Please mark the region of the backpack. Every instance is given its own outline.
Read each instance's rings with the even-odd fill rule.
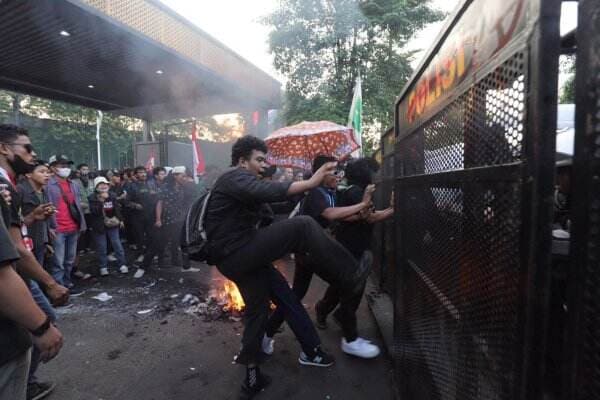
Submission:
[[[208,240],[207,233],[204,227],[204,221],[209,200],[211,196],[211,191],[209,190],[198,198],[191,206],[187,214],[182,230],[180,243],[182,251],[189,259],[196,261],[206,261],[208,257]]]

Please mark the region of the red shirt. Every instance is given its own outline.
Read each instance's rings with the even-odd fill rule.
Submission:
[[[56,220],[57,226],[57,232],[63,233],[67,233],[74,232],[78,231],[78,226],[72,217],[69,211],[67,203],[66,204],[62,195],[59,199],[59,203],[57,206]],[[58,182],[69,204],[75,204],[75,198],[73,193],[71,190],[70,184],[68,180],[57,179]]]

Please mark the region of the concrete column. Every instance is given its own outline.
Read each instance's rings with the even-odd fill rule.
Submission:
[[[152,122],[148,120],[143,120],[143,142],[148,142],[151,136],[153,140],[152,129]]]

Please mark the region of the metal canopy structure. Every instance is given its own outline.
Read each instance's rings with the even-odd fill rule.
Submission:
[[[273,109],[280,106],[280,83],[160,3],[148,0],[2,0],[0,6],[0,87],[7,89],[152,121],[194,116]]]

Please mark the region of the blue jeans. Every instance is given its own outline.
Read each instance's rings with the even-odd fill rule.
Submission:
[[[56,232],[56,239],[54,242],[54,253],[52,267],[52,275],[57,282],[62,285],[68,287],[72,286],[71,277],[71,272],[75,261],[79,232],[74,232],[62,233]]]
[[[56,314],[53,308],[48,299],[42,291],[37,282],[29,279],[29,288],[32,296],[35,302],[50,319],[53,322],[55,322],[57,318]],[[37,347],[33,346],[31,357],[31,365],[30,365],[28,382],[33,383],[37,381],[35,374],[39,365],[40,357],[40,353]]]
[[[121,243],[119,233],[119,228],[106,228],[104,233],[91,232],[95,244],[99,259],[99,268],[107,268],[108,264],[107,253],[107,236],[111,244],[118,262],[120,266],[126,265],[124,250]]]

